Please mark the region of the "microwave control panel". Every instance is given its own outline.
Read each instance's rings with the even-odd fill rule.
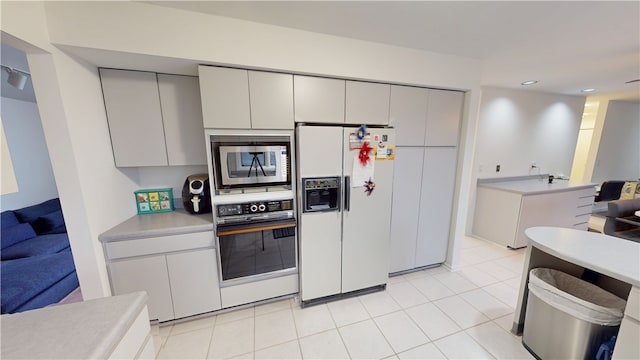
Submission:
[[[273,212],[282,211],[288,211],[293,210],[293,199],[288,199],[286,200],[266,201],[232,204],[222,204],[216,206],[218,217],[243,215],[252,214]]]

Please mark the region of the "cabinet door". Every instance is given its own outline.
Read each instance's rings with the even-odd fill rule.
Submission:
[[[293,108],[293,75],[289,74],[284,74],[253,71],[248,71],[249,83],[250,100],[251,116],[251,126],[255,129],[294,129]]]
[[[427,147],[425,149],[422,182],[416,256],[416,267],[441,263],[445,262],[448,245],[449,235],[449,229],[451,221],[456,168],[457,147]]]
[[[458,143],[460,124],[464,99],[464,93],[456,91],[434,90],[430,90],[428,105],[428,112],[426,126],[425,145],[430,146],[456,146]]]
[[[396,129],[397,146],[423,146],[425,141],[425,132],[427,113],[427,104],[429,89],[405,86],[394,86],[391,86],[391,93],[389,123]]]
[[[560,192],[554,192],[523,196],[517,230],[514,241],[512,247],[523,247],[527,245],[528,239],[525,233],[525,229],[536,226],[552,226],[570,228],[577,224],[576,216],[580,213],[578,206],[582,190],[567,190]],[[593,191],[588,188],[587,192]]]
[[[248,75],[247,70],[225,68],[206,66],[199,66],[199,77],[203,117],[204,127],[209,128],[249,129],[251,126],[249,104],[249,94]]]
[[[350,81],[346,81],[345,116],[345,123],[357,125],[363,124],[376,125],[388,125],[389,119],[390,84],[384,84]]]
[[[115,162],[116,167],[155,166],[164,166],[168,164],[161,110],[156,74],[148,72],[108,69],[100,69],[101,82]]]
[[[345,80],[340,80],[306,76],[294,76],[294,92],[295,122],[314,123],[344,123],[345,113]]]
[[[220,309],[221,307],[219,284],[215,249],[205,249],[167,255],[167,262],[172,295],[175,318],[180,318],[212,311]]]
[[[146,291],[149,297],[148,305],[150,321],[156,319],[160,321],[165,321],[174,319],[174,315],[166,261],[164,255],[132,259],[114,262],[109,263],[109,270],[112,288],[114,295],[118,295],[138,291]]]
[[[157,74],[158,83],[167,150],[168,165],[206,165],[206,151],[199,84],[197,77],[175,75]]]
[[[411,269],[415,267],[416,242],[418,227],[418,220],[420,201],[420,195],[422,179],[423,147],[396,147],[396,152],[393,182],[393,192],[391,226],[390,273]]]

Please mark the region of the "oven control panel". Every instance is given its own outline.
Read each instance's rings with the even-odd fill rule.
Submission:
[[[283,211],[289,211],[293,210],[293,201],[292,199],[285,200],[263,201],[233,204],[222,204],[216,206],[217,214],[220,218],[221,217],[256,214]]]

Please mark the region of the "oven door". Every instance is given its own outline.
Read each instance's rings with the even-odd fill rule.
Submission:
[[[292,274],[297,271],[296,260],[296,219],[287,219],[274,221],[256,222],[248,224],[221,225],[217,226],[218,247],[221,281],[221,286],[227,286],[239,283],[260,280]]]

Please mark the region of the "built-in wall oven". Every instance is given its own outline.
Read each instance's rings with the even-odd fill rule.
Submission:
[[[284,200],[260,201],[216,205],[217,222],[216,227],[221,283],[223,287],[241,283],[271,278],[297,273],[296,223],[293,206],[293,198]]]

